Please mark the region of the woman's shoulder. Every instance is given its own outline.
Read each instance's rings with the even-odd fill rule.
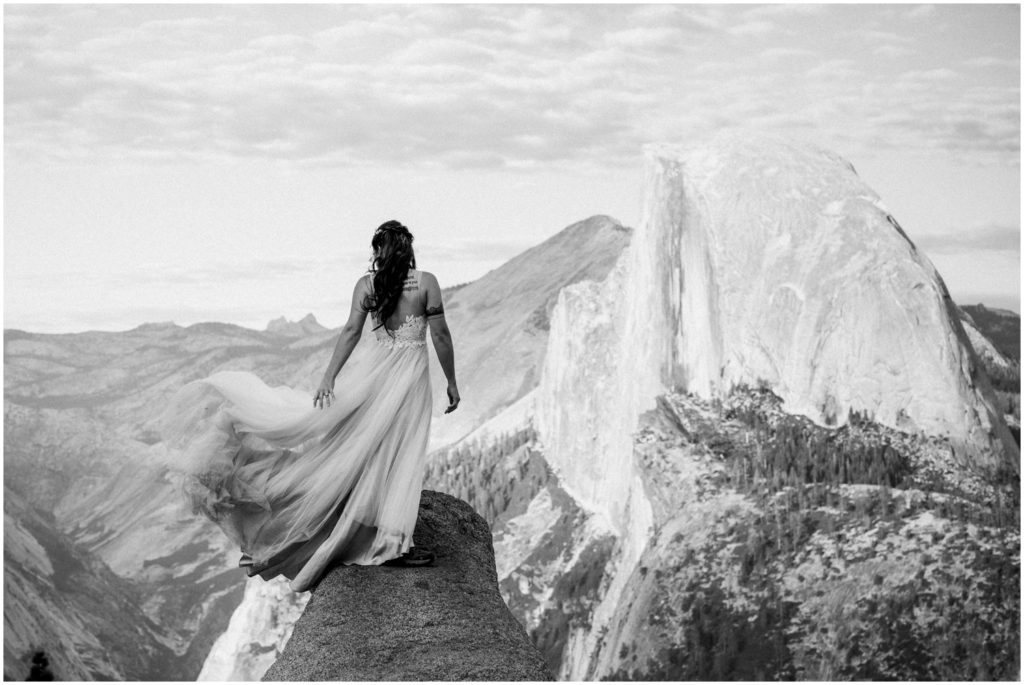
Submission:
[[[367,272],[359,277],[356,284],[356,289],[359,290],[369,291],[372,287],[372,279],[373,275],[371,272]]]
[[[428,271],[422,270],[418,270],[419,278],[421,284],[425,285],[431,282],[437,283],[437,280],[433,273]]]

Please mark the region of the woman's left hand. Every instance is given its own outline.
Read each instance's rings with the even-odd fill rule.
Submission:
[[[329,407],[334,397],[333,387],[334,383],[325,379],[326,380],[322,381],[313,401],[314,406],[322,409],[326,406]]]

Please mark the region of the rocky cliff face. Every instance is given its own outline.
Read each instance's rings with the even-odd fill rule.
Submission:
[[[648,153],[646,215],[636,238],[625,285],[635,303],[649,303],[634,309],[626,330],[664,329],[638,370],[650,381],[708,396],[737,384],[763,382],[778,390],[788,410],[808,416],[822,425],[842,425],[850,411],[866,412],[884,425],[949,436],[975,451],[1003,453],[1005,436],[941,278],[869,187],[860,180],[849,163],[835,155],[790,141],[728,135],[691,149],[655,148]]]
[[[1002,355],[1009,359],[1020,362],[1020,315],[1008,310],[996,308],[989,308],[982,304],[966,305],[962,307],[963,312],[968,316],[972,324],[986,336]]]
[[[892,428],[948,436],[958,447],[959,456],[994,466],[1019,462],[1019,451],[1005,425],[990,386],[934,267],[913,245],[874,192],[859,180],[849,163],[830,153],[788,141],[727,135],[689,151],[655,147],[647,156],[645,211],[628,252],[603,283],[582,283],[564,289],[552,316],[552,330],[538,402],[538,430],[554,464],[586,505],[606,512],[621,530],[629,524],[623,512],[636,488],[629,464],[629,437],[640,414],[654,406],[654,398],[669,388],[713,398],[738,385],[766,385],[783,397],[786,409],[827,426],[843,425],[854,410]],[[588,466],[594,453],[603,454],[603,469]]]
[[[255,576],[246,583],[244,597],[232,615],[226,630],[214,642],[198,676],[197,681],[257,681],[264,675],[283,651],[290,638],[295,623],[301,615],[310,597],[310,593],[295,593],[290,589],[287,578],[279,577],[267,582]]]
[[[722,496],[707,487],[713,470],[687,459],[679,463],[663,488],[652,488],[651,466],[671,457],[670,440],[645,464],[635,434],[644,427],[642,417],[667,395],[722,400],[746,385],[772,390],[787,413],[804,416],[820,429],[839,429],[855,418],[909,433],[922,431],[949,446],[932,460],[951,481],[980,482],[988,489],[1005,487],[1019,471],[1019,451],[1004,422],[988,380],[937,273],[848,163],[830,153],[787,141],[727,135],[690,150],[659,147],[649,151],[644,215],[629,249],[603,282],[584,282],[563,289],[555,309],[534,420],[541,451],[567,492],[585,509],[600,516],[617,534],[596,605],[568,639],[560,677],[574,679],[611,676],[713,678],[724,673],[689,662],[699,638],[665,663],[661,657],[624,664],[616,654],[630,652],[626,637],[653,619],[636,605],[659,604],[675,581],[691,589],[678,596],[687,610],[660,614],[650,653],[671,648],[692,623],[699,581],[685,578],[695,543],[721,523],[723,507],[744,519],[764,511],[762,504],[734,488]],[[711,559],[703,580],[735,587],[737,569]],[[639,580],[644,571],[676,559],[671,583]],[[999,533],[1013,546],[1012,517],[1003,517]],[[967,488],[969,502],[985,508],[987,500]],[[953,487],[924,477],[929,492]],[[743,641],[757,636],[730,634],[719,637]],[[768,612],[761,600],[746,605]],[[867,499],[891,497],[881,489]],[[895,480],[873,485],[887,488],[903,481]],[[665,516],[687,503],[681,516]],[[848,482],[835,475],[829,486]],[[772,651],[795,669],[790,658]]]
[[[1020,316],[1007,310],[990,309],[980,304],[959,309],[962,325],[987,375],[992,382],[996,397],[1009,429],[1019,447],[1020,439]]]
[[[1020,393],[1020,360],[1019,355],[1020,335],[1020,316],[1005,310],[990,310],[981,305],[958,308],[958,314],[964,329],[979,359],[996,391]]]
[[[100,559],[79,547],[56,530],[56,524],[10,488],[4,488],[4,680],[27,680],[34,653],[43,652],[49,663],[49,669],[57,680],[162,680],[179,663],[162,628],[149,620],[142,608],[145,599],[135,584],[112,573]],[[131,644],[133,649],[123,649],[123,644]]]
[[[424,491],[414,538],[416,543],[434,550],[438,559],[430,567],[340,567],[330,571],[316,587],[282,654],[264,676],[264,680],[532,680],[552,680],[540,655],[506,607],[499,593],[490,531],[485,521],[463,502],[442,493]]]

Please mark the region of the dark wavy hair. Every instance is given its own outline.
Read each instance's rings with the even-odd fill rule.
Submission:
[[[372,314],[379,328],[394,313],[400,299],[409,270],[417,268],[412,246],[413,237],[409,229],[396,220],[389,220],[380,225],[374,233],[371,244],[376,253],[371,270],[373,288],[365,297],[362,304],[364,310]]]

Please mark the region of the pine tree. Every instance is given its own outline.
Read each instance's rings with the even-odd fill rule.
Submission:
[[[44,651],[40,650],[33,655],[31,668],[27,680],[30,681],[54,681],[54,675],[49,668],[49,663]]]

